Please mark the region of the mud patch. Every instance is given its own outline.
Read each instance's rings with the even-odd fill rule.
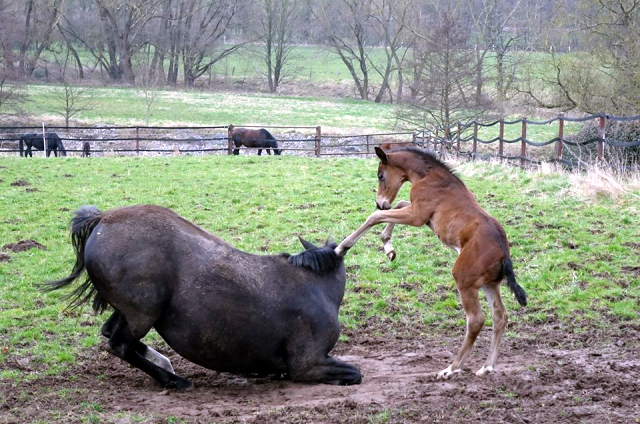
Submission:
[[[363,384],[346,387],[311,384],[214,372],[187,362],[164,345],[153,346],[169,357],[178,373],[192,380],[195,386],[193,391],[182,393],[160,387],[147,376],[97,347],[86,349],[77,360],[75,368],[57,376],[43,376],[35,380],[13,383],[5,393],[4,419],[0,416],[0,422],[53,421],[62,416],[68,422],[79,422],[92,414],[99,422],[129,422],[137,416],[152,417],[152,422],[167,422],[170,416],[191,423],[224,422],[272,423],[451,422],[567,423],[636,422],[640,417],[640,361],[638,335],[623,325],[604,333],[580,335],[545,326],[518,330],[519,337],[505,337],[496,371],[485,378],[479,378],[472,373],[481,367],[489,346],[490,332],[483,332],[465,369],[452,380],[442,381],[435,378],[438,371],[449,365],[463,337],[417,337],[402,339],[392,336],[392,328],[371,343],[339,343],[335,350],[336,356],[359,367],[363,374]],[[8,357],[2,367],[8,369],[27,366],[22,362]],[[362,341],[373,335],[362,334]]]
[[[9,250],[15,253],[23,252],[27,250],[35,248],[43,250],[46,250],[46,246],[45,246],[38,242],[32,239],[27,240],[21,240],[16,243],[5,244],[2,248],[2,250]]]
[[[10,186],[15,186],[20,187],[25,186],[29,186],[32,184],[27,181],[22,179],[19,179],[15,181],[11,183],[10,182]]]
[[[9,262],[11,260],[11,256],[5,253],[0,253],[0,262]]]

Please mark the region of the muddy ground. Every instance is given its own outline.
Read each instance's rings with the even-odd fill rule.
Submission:
[[[364,377],[362,384],[348,387],[296,383],[290,381],[213,372],[189,363],[162,345],[154,346],[172,360],[176,372],[192,380],[196,388],[188,392],[165,390],[148,377],[104,351],[104,346],[85,349],[73,369],[54,377],[44,377],[28,382],[0,381],[0,423],[45,422],[151,422],[236,423],[378,423],[446,422],[531,423],[640,423],[640,349],[638,339],[640,327],[629,323],[610,324],[607,331],[573,331],[564,324],[547,323],[536,328],[514,325],[503,343],[497,370],[486,378],[476,377],[472,372],[480,367],[488,349],[490,329],[483,330],[464,372],[447,381],[436,381],[435,374],[448,365],[462,340],[462,331],[440,337],[419,337],[419,330],[401,332],[366,329],[360,333],[347,332],[350,341],[338,343],[333,354],[360,367]],[[29,367],[9,361],[0,365],[29,371]]]

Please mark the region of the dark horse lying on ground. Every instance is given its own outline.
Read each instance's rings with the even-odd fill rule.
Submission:
[[[30,133],[26,133],[21,136],[19,143],[20,156],[28,156],[32,157],[32,148],[38,150],[44,150],[44,146],[42,134]],[[66,157],[66,151],[60,137],[55,133],[46,133],[47,145],[47,149],[46,156],[49,157],[52,150],[57,158],[57,151],[60,150],[62,155]],[[27,147],[24,153],[24,143]]]
[[[190,361],[212,370],[237,373],[286,374],[294,380],[344,385],[361,383],[361,375],[358,368],[328,356],[339,336],[338,310],[344,294],[346,274],[342,258],[334,252],[334,243],[319,248],[300,239],[307,250],[295,255],[260,256],[243,252],[163,207],[148,204],[115,209],[102,213],[90,205],[79,209],[72,220],[71,239],[77,255],[72,274],[61,280],[44,283],[45,291],[59,289],[73,282],[86,270],[88,279],[70,294],[74,299],[70,306],[75,307],[93,299],[93,311],[102,312],[110,305],[115,310],[102,328],[102,334],[109,339],[110,352],[148,374],[164,386],[185,389],[192,385],[189,380],[176,376],[168,359],[140,341],[153,327],[178,354]]]
[[[270,148],[274,148],[274,155],[281,155],[281,149],[279,151],[276,139],[264,128],[260,129],[235,128],[231,125],[231,137],[235,145],[236,149],[232,150],[234,155],[239,155],[239,148],[243,145],[246,147],[258,147],[258,155],[261,155],[262,148],[266,148],[267,153],[271,155]]]

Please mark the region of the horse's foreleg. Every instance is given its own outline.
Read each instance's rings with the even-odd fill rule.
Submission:
[[[389,223],[383,231],[381,235],[381,239],[383,243],[383,247],[384,251],[388,258],[392,261],[395,259],[396,255],[395,250],[391,243],[392,234],[395,224]],[[393,209],[398,209],[406,207],[412,204],[408,201],[400,201]]]
[[[426,220],[415,214],[411,204],[401,209],[381,210],[376,211],[369,216],[363,225],[346,238],[336,247],[335,252],[339,255],[343,256],[371,227],[384,222],[392,224],[403,224],[415,226],[423,226]]]
[[[317,363],[303,371],[297,370],[295,366],[290,367],[290,376],[295,381],[319,382],[327,384],[338,385],[352,385],[361,383],[362,377],[360,370],[354,366],[331,357],[324,357]]]

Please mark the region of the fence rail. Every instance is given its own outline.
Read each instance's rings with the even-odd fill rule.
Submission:
[[[386,142],[413,143],[444,154],[449,153],[468,156],[472,159],[485,156],[493,156],[510,161],[518,161],[521,166],[538,162],[530,153],[530,149],[555,145],[551,160],[570,165],[575,165],[565,158],[565,147],[570,146],[585,146],[597,143],[597,160],[603,161],[605,146],[624,149],[640,147],[640,140],[622,141],[607,137],[607,129],[611,122],[640,121],[640,115],[628,117],[595,114],[590,116],[572,118],[562,115],[550,119],[539,121],[523,118],[511,120],[500,119],[490,122],[482,122],[475,120],[465,123],[459,122],[446,128],[438,127],[414,131],[343,135],[323,134],[321,126],[263,126],[269,129],[284,129],[288,131],[279,134],[275,132],[279,150],[293,154],[313,156],[369,156],[374,154],[373,147]],[[45,126],[46,132],[59,132],[69,152],[82,153],[83,144],[88,141],[91,145],[91,153],[127,155],[174,154],[232,154],[233,147],[228,125],[208,126],[79,126],[75,127]],[[43,126],[18,126],[14,127],[0,127],[0,154],[13,154],[19,152],[18,141],[23,133],[30,132],[42,134]],[[566,138],[565,123],[583,123],[597,119],[597,136],[579,141]],[[531,126],[547,126],[557,124],[556,136],[547,140],[534,141],[527,133]],[[479,134],[479,130],[496,126],[498,130],[498,136],[483,138]],[[498,148],[496,154],[483,155],[479,146],[488,146],[496,143]],[[520,126],[510,134],[520,133],[517,137],[505,138],[506,126]],[[250,125],[233,125],[237,127],[258,127]],[[242,147],[243,151],[258,149]]]
[[[84,142],[89,142],[91,154],[114,155],[184,154],[231,154],[235,148],[231,139],[229,131],[229,127],[262,128],[288,130],[280,135],[274,131],[279,150],[293,154],[312,156],[366,156],[374,154],[373,147],[385,142],[415,142],[415,132],[396,132],[353,135],[324,135],[320,126],[286,126],[218,125],[216,126],[182,126],[178,127],[144,126],[78,126],[74,127],[44,126],[44,132],[57,132],[62,139],[67,153],[82,154]],[[20,154],[19,141],[23,133],[43,133],[43,126],[13,126],[0,128],[0,155]],[[241,147],[242,151],[252,151],[259,148]]]
[[[527,147],[542,147],[555,144],[553,160],[571,165],[563,156],[565,146],[585,146],[597,142],[597,159],[601,162],[604,158],[604,145],[619,148],[631,148],[640,146],[640,139],[629,142],[611,139],[606,136],[607,122],[621,122],[640,121],[640,115],[628,117],[613,116],[600,113],[582,117],[573,118],[562,115],[547,120],[539,121],[531,120],[524,117],[509,121],[501,119],[490,122],[480,122],[476,120],[465,123],[458,122],[448,127],[434,127],[419,134],[425,147],[443,152],[448,148],[459,154],[463,153],[462,143],[471,142],[471,150],[467,152],[473,159],[479,155],[478,148],[479,144],[489,145],[498,142],[498,157],[508,160],[519,160],[521,166],[536,161],[529,156]],[[578,141],[568,140],[565,136],[565,122],[582,122],[598,120],[598,129],[597,136],[586,140]],[[548,125],[557,122],[557,136],[551,139],[537,142],[527,137],[528,126]],[[499,128],[499,135],[490,139],[483,139],[478,136],[478,129],[496,126],[497,124]],[[509,139],[505,138],[505,125],[520,125],[520,137]],[[506,156],[504,148],[506,144],[514,144],[519,143],[520,150],[518,155]]]

